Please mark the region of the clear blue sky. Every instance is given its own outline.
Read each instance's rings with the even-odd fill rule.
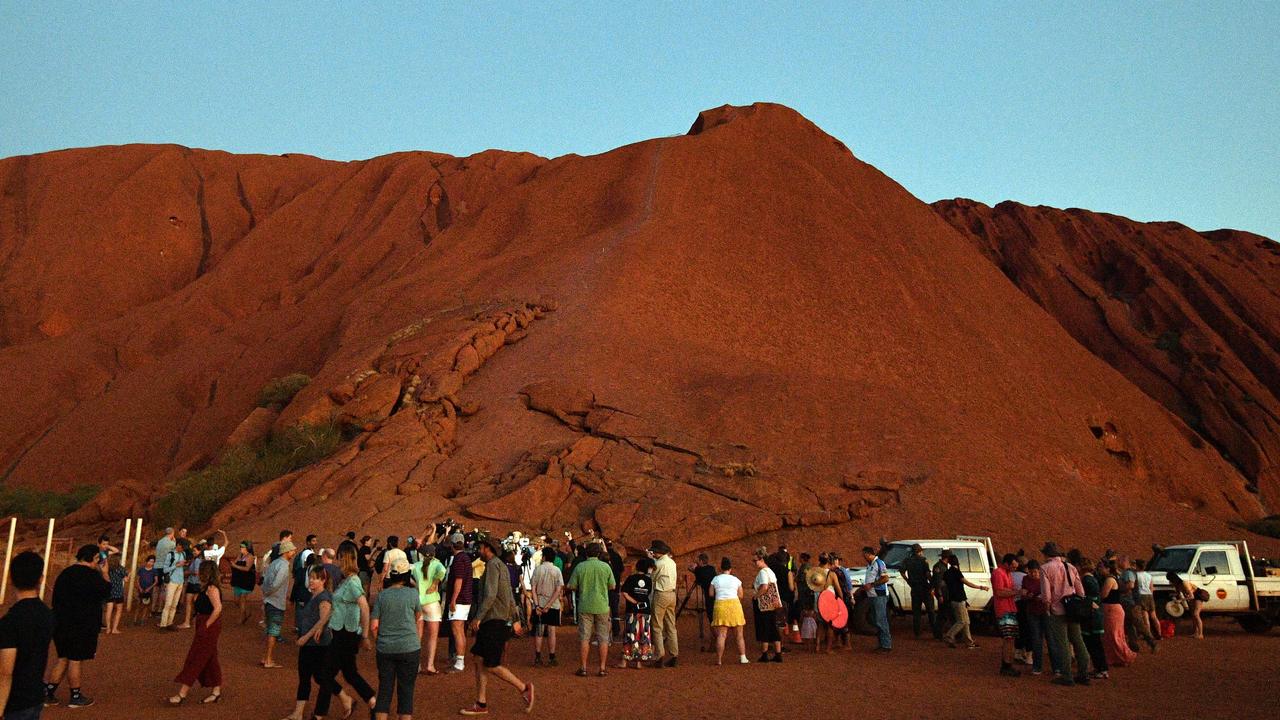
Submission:
[[[640,139],[684,132],[701,109],[727,103],[778,102],[793,106],[926,201],[955,196],[1084,207],[1146,219],[1176,219],[1199,229],[1233,226],[1280,238],[1280,3],[1088,3],[1059,9],[1056,3],[805,3],[684,2],[625,8],[623,3],[420,3],[393,5],[324,4],[324,9],[281,3],[73,3],[0,0],[0,156],[99,144],[166,142],[243,152],[304,152],[337,159],[363,158],[407,148],[466,154],[491,147],[554,155],[596,153]]]

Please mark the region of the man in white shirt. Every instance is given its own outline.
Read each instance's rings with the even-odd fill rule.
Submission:
[[[219,564],[225,553],[226,546],[228,541],[226,533],[219,528],[207,541],[207,548],[203,555],[203,559],[214,563]],[[217,542],[220,538],[221,542]]]

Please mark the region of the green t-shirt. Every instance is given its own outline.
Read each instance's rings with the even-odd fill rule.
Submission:
[[[397,586],[386,589],[379,593],[371,611],[371,619],[379,622],[376,646],[377,652],[387,654],[414,652],[420,650],[420,641],[417,634],[416,618],[419,610],[418,593],[414,587]]]
[[[364,594],[363,587],[358,574],[352,574],[345,579],[333,594],[331,614],[328,625],[331,630],[340,630],[359,633],[360,629],[360,609],[358,603],[359,598]]]
[[[430,557],[425,574],[422,567],[426,559],[420,560],[412,566],[412,574],[418,589],[420,604],[424,607],[431,604],[441,602],[440,584],[445,578],[447,573],[442,563],[434,557]],[[435,592],[426,592],[433,582],[437,584]]]
[[[566,588],[579,592],[577,600],[580,613],[593,614],[606,614],[610,612],[608,591],[616,585],[611,567],[597,558],[590,558],[575,566]]]

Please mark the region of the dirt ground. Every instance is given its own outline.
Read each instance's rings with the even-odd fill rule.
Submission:
[[[678,669],[611,670],[608,678],[575,678],[577,656],[574,627],[562,627],[559,668],[532,668],[532,640],[518,639],[508,645],[508,665],[521,677],[535,682],[539,698],[532,717],[569,719],[722,718],[745,715],[806,718],[853,714],[861,717],[1002,718],[1157,718],[1180,717],[1259,718],[1273,715],[1280,697],[1280,634],[1254,637],[1222,618],[1208,621],[1205,641],[1180,636],[1163,642],[1158,655],[1141,654],[1134,666],[1112,670],[1112,680],[1095,682],[1089,687],[1062,688],[1049,683],[1049,676],[998,677],[999,643],[996,637],[978,637],[979,650],[949,649],[938,641],[912,639],[909,620],[894,620],[895,651],[888,655],[871,653],[872,638],[855,637],[853,650],[818,657],[794,645],[783,664],[714,667],[714,655],[698,652],[697,625],[689,611],[680,620],[682,658]],[[170,708],[163,701],[176,690],[170,680],[179,669],[191,638],[190,631],[162,632],[152,627],[127,627],[123,635],[103,638],[97,659],[86,666],[85,690],[98,704],[81,712],[58,707],[46,710],[45,718],[81,717],[108,720],[173,717],[279,719],[291,712],[296,681],[295,648],[289,643],[279,658],[286,668],[266,671],[256,665],[263,649],[259,628],[252,624],[225,628],[220,647],[225,677],[224,701],[217,705]],[[451,717],[474,698],[470,659],[465,675],[418,676],[415,718]],[[490,690],[492,716],[521,717],[521,704],[514,690],[504,685]],[[366,679],[376,686],[373,652],[361,650],[360,661]],[[760,654],[747,627],[748,654],[753,660]],[[368,715],[359,709],[352,717],[362,720]],[[238,612],[232,607],[228,620],[235,622]],[[725,659],[734,657],[731,640]],[[192,701],[206,694],[196,688]],[[880,698],[868,708],[867,697]]]

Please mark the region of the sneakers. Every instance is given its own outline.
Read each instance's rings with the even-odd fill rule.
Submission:
[[[94,704],[94,700],[82,694],[77,693],[71,697],[67,704],[67,708],[79,708],[91,706]]]
[[[1109,671],[1099,671],[1101,672],[1096,672],[1091,675],[1091,679],[1101,680],[1105,680],[1109,679]]]
[[[56,687],[50,688],[46,683],[45,691],[45,695],[43,703],[43,707],[49,707],[56,706],[60,703],[56,696]]]
[[[460,709],[459,714],[465,716],[470,716],[487,715],[489,712],[487,706],[482,706],[477,703],[469,708]]]
[[[555,655],[551,655],[547,663],[547,667],[557,667],[558,663],[557,659]]]
[[[529,714],[532,710],[535,702],[535,689],[533,683],[529,682],[526,682],[526,688],[521,694],[525,704],[524,712]]]
[[[770,661],[770,655],[766,652],[761,654],[757,661],[761,663],[768,662]]]
[[[676,656],[671,656],[663,665],[668,668],[673,668],[677,666],[678,660]]]
[[[770,662],[779,663],[783,662],[783,658],[781,653],[775,653]]]
[[[461,672],[465,670],[465,661],[463,656],[459,655],[455,659],[453,663],[452,668],[455,672]]]
[[[533,663],[533,667],[541,667],[543,664],[542,658],[536,654]]]
[[[739,660],[739,664],[745,665],[746,664],[750,664],[750,660],[748,659],[746,655],[740,655]]]

